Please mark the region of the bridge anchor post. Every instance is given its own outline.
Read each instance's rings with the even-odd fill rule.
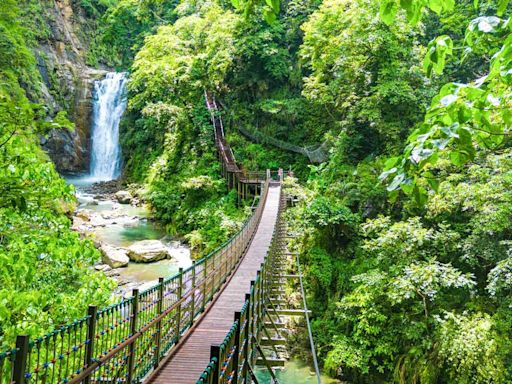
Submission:
[[[155,355],[154,368],[156,369],[160,363],[161,357],[161,332],[162,322],[158,321],[156,325],[155,344]],[[159,315],[162,313],[163,307],[164,285],[164,278],[160,276],[159,281],[157,304],[157,312]]]
[[[14,365],[13,370],[13,383],[18,384],[24,384],[28,353],[29,353],[29,335],[21,335],[17,336],[16,343],[16,347],[17,351],[15,357]]]
[[[139,290],[134,288],[133,293],[132,311],[130,329],[130,336],[132,336],[136,333],[137,329],[138,306],[139,300]],[[133,382],[133,378],[135,361],[135,344],[138,340],[134,340],[129,346],[128,366],[127,379],[127,384],[131,384]]]
[[[85,356],[85,367],[89,367],[92,362],[94,351],[96,328],[97,306],[90,305],[88,308],[88,314],[89,318],[87,332],[87,340]],[[88,375],[84,380],[84,384],[89,384],[91,379]]]

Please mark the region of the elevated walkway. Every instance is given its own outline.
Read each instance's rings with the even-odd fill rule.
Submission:
[[[220,345],[233,324],[233,314],[241,309],[245,301],[245,293],[249,291],[251,280],[255,279],[269,249],[274,231],[278,213],[281,188],[278,184],[269,188],[266,202],[259,225],[250,245],[238,268],[205,315],[197,324],[193,332],[181,342],[163,366],[149,382],[159,384],[191,384],[196,383],[201,374],[210,361],[210,345]]]

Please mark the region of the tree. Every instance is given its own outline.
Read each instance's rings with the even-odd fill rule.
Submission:
[[[449,83],[442,87],[438,95],[434,97],[423,124],[409,137],[407,146],[402,155],[388,160],[381,180],[390,180],[388,190],[396,195],[396,191],[401,190],[415,199],[418,204],[424,204],[427,197],[427,189],[437,190],[439,182],[436,176],[436,165],[441,159],[446,159],[456,166],[461,166],[475,159],[478,151],[496,150],[508,146],[512,116],[509,109],[512,104],[510,74],[512,70],[512,36],[509,22],[501,17],[507,11],[508,1],[500,0],[497,4],[497,16],[482,16],[470,21],[466,34],[464,49],[468,52],[479,52],[490,57],[488,70],[485,75],[468,84]],[[453,44],[450,36],[440,36],[429,44],[427,55],[424,60],[424,66],[427,71],[439,73],[443,70],[447,57],[453,53]],[[408,20],[412,23],[418,22],[424,8],[428,6],[432,10],[438,13],[453,9],[454,1],[412,1],[400,3],[406,11]],[[399,2],[393,1],[382,1],[381,14],[386,23],[392,23],[396,16],[399,8]]]

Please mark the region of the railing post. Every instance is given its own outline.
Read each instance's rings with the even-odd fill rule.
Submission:
[[[208,259],[205,259],[203,265],[204,263],[203,270],[203,281],[202,285],[203,285],[202,305],[202,311],[206,310],[205,309],[206,304],[207,286],[208,282],[207,277],[208,279],[207,269]]]
[[[236,247],[235,246],[236,240],[230,242],[230,251],[232,263],[232,270],[234,269],[237,264],[238,260],[237,259]]]
[[[234,243],[235,257],[238,262],[239,259],[239,240],[242,234],[242,232],[240,232],[236,237],[234,241]]]
[[[225,248],[218,252],[219,258],[219,278],[218,282],[219,288],[220,290],[220,288],[224,282],[224,275],[223,268],[225,265],[225,259],[226,261],[225,254],[226,250]]]
[[[191,307],[191,314],[190,325],[194,324],[195,314],[195,306],[196,286],[196,260],[192,261],[192,286]]]
[[[85,366],[86,368],[91,365],[94,353],[94,347],[95,343],[96,331],[97,306],[90,305],[88,308],[88,312],[89,320],[87,330],[87,334],[86,338],[87,338],[85,349],[86,350],[85,355]],[[90,375],[84,379],[84,384],[90,384]]]
[[[139,298],[139,290],[134,288],[133,293],[132,311],[130,329],[130,336],[132,336],[136,333],[137,329],[138,306]],[[131,384],[133,381],[134,370],[135,358],[135,344],[138,340],[134,340],[129,346],[128,369],[127,384]]]
[[[180,340],[181,336],[181,313],[182,305],[181,301],[183,294],[183,268],[179,268],[179,278],[178,293],[178,297],[177,297],[179,304],[177,307],[177,313],[176,318],[177,316],[177,327],[176,332],[177,334],[176,339],[176,343]]]
[[[229,275],[232,272],[234,265],[232,257],[231,241],[230,241],[227,246],[226,252],[227,254],[227,268]]]
[[[156,324],[155,347],[155,355],[154,368],[157,368],[160,362],[161,358],[161,331],[162,323],[160,319]],[[164,278],[160,276],[159,281],[158,292],[157,311],[158,315],[162,314],[163,310],[164,283]]]
[[[238,201],[238,205],[241,205],[241,198],[240,193],[241,195],[240,189],[241,183],[242,182],[238,181],[237,186],[237,191]]]
[[[282,168],[279,168],[278,173],[279,177],[279,181],[282,183],[284,179],[284,172]]]
[[[16,343],[16,347],[17,351],[15,357],[13,369],[13,383],[18,384],[24,384],[28,353],[29,353],[29,335],[23,335],[17,336]]]
[[[248,303],[246,314],[246,322],[244,337],[244,350],[243,354],[244,358],[244,363],[242,371],[242,376],[244,379],[245,384],[247,380],[248,369],[247,369],[249,362],[249,344],[251,339],[250,336],[250,326],[252,318],[251,315],[251,294],[246,294],[245,298]]]
[[[221,364],[220,359],[221,351],[220,346],[215,345],[211,345],[210,356],[210,361],[214,358],[218,359],[212,374],[212,379],[211,383],[214,384],[218,384],[219,382],[220,370],[220,366]]]
[[[216,274],[217,276],[216,265],[216,258],[217,254],[215,254],[211,257],[212,265],[212,287],[211,294],[209,298],[209,300],[213,297],[216,290],[215,279]]]
[[[229,266],[229,256],[228,254],[229,248],[224,248],[224,255],[222,258],[222,264],[224,264],[224,272],[222,280],[222,284],[226,282],[228,278]]]
[[[233,384],[237,384],[238,382],[239,364],[240,348],[241,326],[242,328],[241,319],[241,312],[235,312],[234,317],[234,322],[238,321],[238,324],[237,329],[235,335],[235,351],[233,359],[234,375],[231,383]]]
[[[250,333],[248,342],[249,346],[249,348],[248,363],[253,364],[252,357],[252,355],[253,347],[251,346],[252,342],[252,336],[254,336],[255,315],[256,289],[255,280],[251,280],[250,285],[252,294],[251,294],[249,310],[250,315],[249,330]]]
[[[266,172],[266,176],[267,180],[270,180],[271,176],[271,174],[270,169],[267,169]]]
[[[261,295],[262,297],[262,271],[258,269],[257,274],[257,281],[255,294],[256,296],[256,313],[255,320],[256,318],[255,331],[255,336],[259,343],[260,325],[259,323],[262,321],[261,315],[262,309]]]

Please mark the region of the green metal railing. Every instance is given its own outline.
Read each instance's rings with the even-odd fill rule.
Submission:
[[[271,244],[265,260],[257,274],[256,279],[251,282],[250,293],[246,294],[246,299],[240,312],[235,312],[233,325],[221,344],[211,346],[211,360],[198,380],[196,384],[240,384],[259,383],[253,370],[259,356],[270,372],[276,384],[277,381],[266,359],[260,344],[263,335],[270,339],[269,331],[265,327],[266,320],[272,323],[272,318],[280,317],[272,303],[272,286],[279,282],[284,263],[285,238],[284,234],[285,230],[283,211],[286,205],[282,191],[281,194],[278,217]]]
[[[261,193],[259,202],[253,214],[245,223],[239,232],[215,251],[174,276],[160,279],[158,284],[140,293],[136,288],[131,297],[111,306],[99,310],[94,306],[89,307],[87,316],[64,326],[42,337],[30,341],[28,336],[18,336],[15,349],[0,354],[0,384],[54,384],[97,383],[101,382],[131,384],[140,382],[159,365],[163,358],[170,353],[200,317],[240,262],[256,231],[266,202],[270,180],[266,180]]]

